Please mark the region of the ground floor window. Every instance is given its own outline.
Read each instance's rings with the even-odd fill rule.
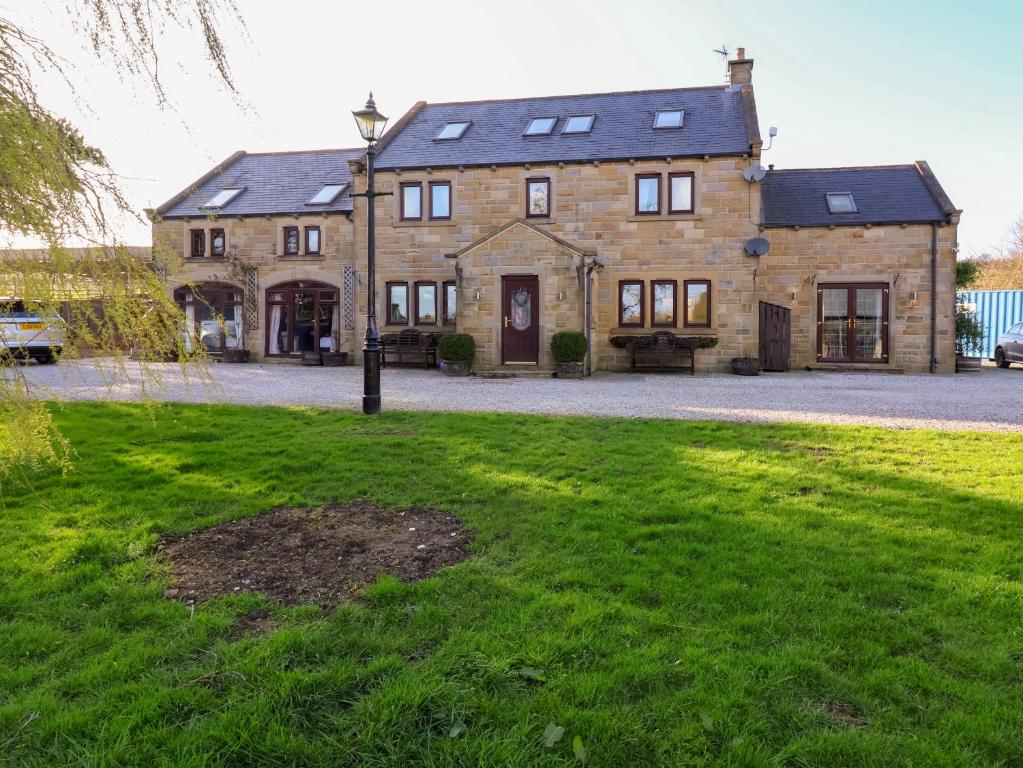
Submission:
[[[685,298],[685,311],[684,326],[689,327],[710,327],[711,309],[711,285],[709,280],[688,280],[684,282]]]
[[[267,355],[276,356],[296,355],[303,352],[338,351],[340,343],[340,320],[339,293],[337,287],[315,282],[292,282],[273,287],[267,290]]]
[[[888,362],[888,283],[850,283],[846,284],[819,284],[817,295],[817,360],[824,362]]]
[[[387,298],[387,323],[391,325],[407,325],[409,317],[408,304],[408,284],[404,282],[390,282],[386,284]]]
[[[186,348],[190,349],[194,338],[210,353],[219,354],[228,349],[240,349],[243,345],[243,290],[234,286],[216,283],[201,283],[190,286],[185,286],[175,291],[174,298],[183,311],[190,334],[186,339]]]
[[[453,326],[456,324],[457,312],[457,285],[454,281],[443,282],[443,324]]]

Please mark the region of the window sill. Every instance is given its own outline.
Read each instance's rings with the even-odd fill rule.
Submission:
[[[452,219],[440,219],[436,220],[398,220],[394,222],[394,227],[451,227],[456,226],[456,222]]]
[[[324,254],[300,254],[298,255],[276,255],[275,258],[280,261],[320,261],[324,260]]]
[[[549,216],[528,216],[523,219],[530,224],[552,224],[556,223],[556,218]]]
[[[190,256],[183,259],[187,263],[225,263],[228,258],[220,256],[216,257],[196,256]]]
[[[646,215],[639,215],[635,214],[628,216],[626,220],[630,222],[634,222],[657,221],[661,222],[672,221],[697,221],[702,220],[703,216],[693,213],[691,214],[668,214]]]

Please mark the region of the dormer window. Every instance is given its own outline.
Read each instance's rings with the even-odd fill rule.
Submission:
[[[589,133],[592,127],[594,119],[594,115],[582,115],[570,116],[566,121],[562,131],[563,134],[580,133]]]
[[[242,188],[225,188],[218,193],[201,207],[204,208],[222,208],[229,204],[233,199],[242,192]]]
[[[827,193],[826,197],[829,210],[831,214],[852,213],[857,213],[857,208],[851,193]]]
[[[660,110],[656,112],[653,128],[657,129],[672,128],[681,128],[683,123],[684,114],[684,110],[679,109],[677,110]]]
[[[306,203],[312,205],[324,205],[332,203],[339,195],[346,185],[344,184],[325,184],[317,194]]]
[[[455,121],[446,123],[439,133],[435,136],[435,140],[456,140],[461,138],[470,125],[470,121]]]
[[[542,117],[530,119],[526,129],[524,135],[529,136],[534,136],[547,135],[551,134],[557,121],[557,117]]]

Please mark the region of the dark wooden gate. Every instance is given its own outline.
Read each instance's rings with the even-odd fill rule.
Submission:
[[[759,305],[759,341],[761,369],[765,371],[788,371],[791,343],[791,323],[790,310],[785,307],[761,301]]]

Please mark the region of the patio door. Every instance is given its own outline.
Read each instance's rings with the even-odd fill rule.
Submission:
[[[502,362],[514,364],[537,364],[539,360],[539,283],[537,275],[510,275],[502,277]]]
[[[337,351],[340,340],[338,290],[333,286],[315,282],[294,282],[276,286],[267,290],[267,331],[266,354],[270,356],[294,356],[304,352]]]
[[[889,291],[887,283],[845,284],[820,284],[817,294],[817,360],[821,362],[865,362],[888,363],[888,319]]]

